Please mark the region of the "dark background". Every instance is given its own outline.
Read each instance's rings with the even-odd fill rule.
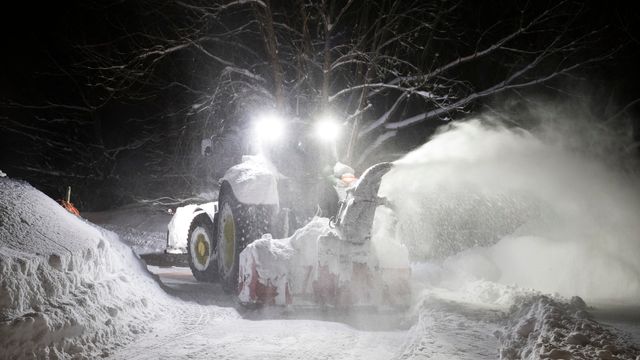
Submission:
[[[177,188],[194,185],[189,178],[175,174],[174,180],[155,182],[143,165],[149,162],[136,148],[121,151],[116,159],[107,159],[100,166],[84,167],[77,165],[87,161],[81,154],[65,155],[64,159],[44,153],[46,147],[39,146],[47,138],[45,129],[55,132],[65,131],[78,142],[95,140],[93,132],[112,147],[120,143],[128,144],[145,134],[145,123],[130,120],[156,118],[169,130],[177,120],[165,110],[180,106],[180,99],[167,94],[148,99],[114,98],[90,114],[67,107],[61,108],[50,104],[81,105],[88,91],[70,71],[79,59],[78,45],[110,42],[126,33],[121,24],[127,24],[127,31],[141,27],[150,18],[136,1],[116,1],[105,7],[91,2],[69,1],[62,3],[47,2],[41,3],[2,4],[0,23],[1,45],[0,69],[0,169],[12,177],[25,179],[54,198],[61,198],[67,184],[73,182],[78,194],[76,202],[84,209],[98,209],[111,207],[138,200],[133,194],[139,194],[139,198],[149,198],[167,194],[176,195],[181,192]],[[640,97],[640,30],[640,17],[637,9],[614,1],[588,2],[578,26],[604,27],[603,38],[594,48],[595,53],[625,42],[625,47],[615,57],[577,71],[573,79],[566,79],[494,98],[486,99],[470,107],[468,111],[485,111],[505,103],[506,99],[528,97],[539,99],[557,99],[565,97],[570,101],[576,93],[587,100],[586,105],[594,117],[606,117],[615,109],[625,109],[625,116],[632,119],[633,138],[640,142],[640,104],[632,103]],[[470,26],[485,26],[498,22],[511,8],[513,2],[467,1],[457,15]],[[403,131],[389,146],[388,157],[392,158],[424,142],[443,121],[430,121]],[[56,118],[68,118],[70,113],[80,118],[100,119],[87,127],[56,123]],[[465,77],[479,83],[494,81],[492,74],[465,68]],[[39,138],[31,137],[23,127],[16,132],[11,122],[2,122],[3,117],[39,129]],[[179,75],[187,74],[198,65],[182,62],[166,69]],[[25,164],[49,161],[46,172],[25,169]],[[198,160],[187,159],[198,169]],[[204,190],[207,185],[197,184]],[[146,178],[144,182],[134,180]],[[69,158],[78,160],[70,163]]]

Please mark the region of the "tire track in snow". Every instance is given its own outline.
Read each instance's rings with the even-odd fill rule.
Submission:
[[[234,310],[210,306],[179,304],[170,317],[160,319],[150,326],[154,330],[142,336],[135,342],[113,354],[112,358],[143,359],[205,358],[226,359],[244,359],[254,357],[263,359],[389,359],[396,353],[404,340],[406,331],[380,332],[360,331],[340,323],[311,320],[263,320],[253,321],[239,318]]]
[[[235,311],[213,306],[207,306],[176,302],[172,308],[165,309],[160,316],[166,316],[159,319],[150,324],[150,331],[145,334],[141,334],[139,338],[131,344],[123,348],[112,356],[113,358],[144,359],[162,358],[166,354],[172,354],[171,349],[181,346],[189,341],[185,340],[202,331],[212,322],[217,321],[221,318],[234,318]],[[168,355],[169,358],[173,358],[173,355]]]

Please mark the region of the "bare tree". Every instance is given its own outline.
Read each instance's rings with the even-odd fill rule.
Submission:
[[[601,29],[574,29],[575,21],[579,18],[581,10],[578,4],[564,1],[540,10],[524,7],[513,17],[487,27],[475,29],[455,22],[456,13],[463,4],[456,2],[440,2],[432,3],[396,1],[381,7],[373,17],[375,21],[364,35],[355,36],[358,41],[348,52],[337,57],[331,68],[342,67],[356,61],[364,63],[366,76],[352,85],[339,88],[329,97],[329,101],[344,104],[343,98],[357,91],[361,95],[357,110],[352,115],[353,130],[352,145],[358,139],[361,143],[357,163],[362,163],[385,143],[396,136],[398,131],[432,119],[448,120],[457,112],[464,111],[477,100],[509,90],[541,84],[562,76],[570,76],[575,69],[607,59],[619,49],[615,46],[604,53],[590,53],[590,46],[596,42]],[[476,73],[489,72],[490,81],[474,81],[472,76],[464,78],[470,70]]]
[[[548,8],[535,4],[511,5],[512,11],[496,23],[463,23],[458,13],[465,11],[483,11],[481,4],[470,5],[457,1],[386,0],[378,1],[335,0],[283,2],[256,0],[220,1],[183,0],[174,2],[148,3],[149,17],[155,21],[111,43],[84,47],[87,61],[77,64],[86,69],[92,85],[103,91],[103,100],[124,94],[141,98],[152,96],[160,89],[179,89],[188,95],[183,109],[186,119],[198,113],[201,126],[192,131],[224,132],[232,123],[241,126],[250,112],[262,106],[272,106],[281,110],[296,109],[299,116],[310,117],[322,111],[330,111],[344,118],[349,134],[343,147],[344,158],[361,164],[402,130],[433,119],[448,120],[457,113],[465,111],[479,99],[511,90],[545,83],[562,76],[571,76],[576,69],[608,58],[618,49],[614,46],[604,53],[593,52],[591,45],[599,40],[600,29],[588,29],[576,25],[584,5],[570,1],[553,2]],[[190,70],[166,74],[169,63],[194,67]]]
[[[615,54],[619,46],[598,47],[603,29],[587,27],[581,19],[584,3],[569,1],[492,4],[443,0],[433,1],[411,0],[303,0],[287,1],[265,0],[146,0],[125,4],[119,1],[84,3],[106,13],[133,13],[134,19],[108,18],[115,35],[105,41],[77,43],[73,68],[59,69],[78,90],[79,100],[74,106],[54,101],[36,106],[47,108],[47,118],[26,123],[9,116],[2,120],[11,131],[43,145],[38,151],[64,157],[74,153],[78,160],[65,172],[108,178],[122,175],[123,162],[131,161],[132,167],[145,169],[145,176],[195,185],[208,177],[194,169],[210,161],[199,156],[201,139],[211,139],[213,144],[231,144],[235,149],[213,159],[217,172],[230,165],[247,140],[243,138],[252,115],[267,108],[310,120],[327,111],[342,120],[346,130],[339,148],[342,160],[362,167],[372,161],[403,132],[436,121],[446,121],[469,111],[483,98],[542,84],[552,85],[556,79],[578,76],[580,68],[595,64]],[[104,109],[118,102],[134,103],[145,108],[144,115],[132,116],[123,123],[137,135],[115,140],[105,139],[101,129]],[[59,172],[58,160],[47,165],[42,162],[31,171]],[[69,126],[57,126],[51,108],[60,114],[58,124],[77,124],[80,133],[68,133]],[[126,11],[111,9],[127,5]],[[492,14],[500,7],[500,15]]]

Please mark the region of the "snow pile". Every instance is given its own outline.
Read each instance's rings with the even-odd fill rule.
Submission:
[[[640,358],[640,347],[629,344],[598,323],[590,319],[585,302],[580,297],[574,297],[569,301],[563,301],[555,300],[547,296],[536,296],[525,300],[513,307],[509,326],[503,331],[496,333],[501,343],[500,354],[500,359],[606,359],[635,360]]]
[[[420,148],[399,160],[383,180],[380,193],[394,203],[398,222],[395,236],[409,246],[414,259],[429,259],[437,261],[450,271],[441,273],[441,281],[458,282],[462,286],[468,281],[484,280],[570,296],[577,295],[590,299],[612,299],[635,302],[640,298],[640,241],[640,193],[637,180],[616,172],[600,162],[569,150],[561,144],[547,142],[528,132],[475,120],[453,124]]]
[[[4,173],[1,169],[0,172],[0,179],[2,177],[6,177],[6,173]]]
[[[594,320],[585,302],[579,296],[568,299],[557,296],[546,296],[537,291],[480,280],[468,282],[463,286],[452,289],[429,286],[416,291],[418,300],[411,313],[417,322],[411,328],[399,359],[421,358],[494,359],[514,360],[519,359],[535,360],[542,359],[615,359],[640,360],[640,348],[619,330],[601,324]],[[414,276],[421,278],[433,276],[434,266],[422,264],[414,269]]]
[[[129,248],[118,241],[115,234],[96,227],[69,213],[52,200],[26,183],[0,177],[0,347],[5,358],[17,358],[34,357],[43,358],[107,356],[116,346],[132,340],[135,335],[146,330],[145,323],[162,312],[165,304],[159,302],[164,293],[144,270]]]
[[[404,345],[397,359],[446,359],[469,360],[495,360],[498,356],[498,341],[494,334],[502,328],[506,313],[504,308],[474,301],[466,301],[459,297],[460,292],[452,292],[441,289],[430,288],[417,295],[419,299],[415,306],[413,316],[416,320],[416,324],[410,328]]]

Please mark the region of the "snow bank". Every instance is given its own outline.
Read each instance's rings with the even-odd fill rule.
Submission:
[[[399,160],[383,180],[380,193],[394,203],[398,221],[396,237],[408,245],[414,259],[433,259],[444,263],[448,280],[472,281],[485,280],[569,296],[579,295],[588,299],[611,299],[638,303],[640,296],[640,240],[640,193],[637,179],[617,173],[605,164],[558,144],[545,141],[531,133],[475,120],[453,124],[420,148]]]
[[[458,359],[476,360],[480,359],[527,360],[552,359],[603,359],[636,360],[640,359],[640,348],[631,342],[617,330],[598,323],[594,320],[586,303],[579,296],[569,299],[556,296],[548,296],[534,290],[508,286],[486,281],[474,281],[454,290],[436,287],[426,287],[418,295],[412,314],[416,321],[409,331],[399,359],[419,358]],[[428,265],[414,268],[415,275],[421,278],[434,272]]]
[[[479,301],[463,291],[449,291],[439,288],[428,288],[419,293],[411,317],[415,319],[415,324],[409,329],[406,341],[397,359],[445,359],[468,360],[495,360],[498,356],[498,340],[494,334],[503,328],[503,321],[507,308],[488,302]]]
[[[569,301],[564,301],[555,300],[547,296],[536,296],[525,300],[513,307],[509,324],[505,330],[495,333],[501,343],[500,354],[500,359],[606,359],[635,360],[640,358],[640,348],[625,341],[598,323],[592,320],[585,303],[580,297],[574,297]]]
[[[119,242],[115,234],[97,227],[67,212],[54,201],[24,182],[19,182],[6,178],[0,178],[0,345],[5,358],[33,357],[44,358],[107,356],[118,344],[123,344],[134,338],[135,334],[145,331],[148,320],[160,313],[165,304],[158,302],[164,294],[142,266],[128,247]]]

